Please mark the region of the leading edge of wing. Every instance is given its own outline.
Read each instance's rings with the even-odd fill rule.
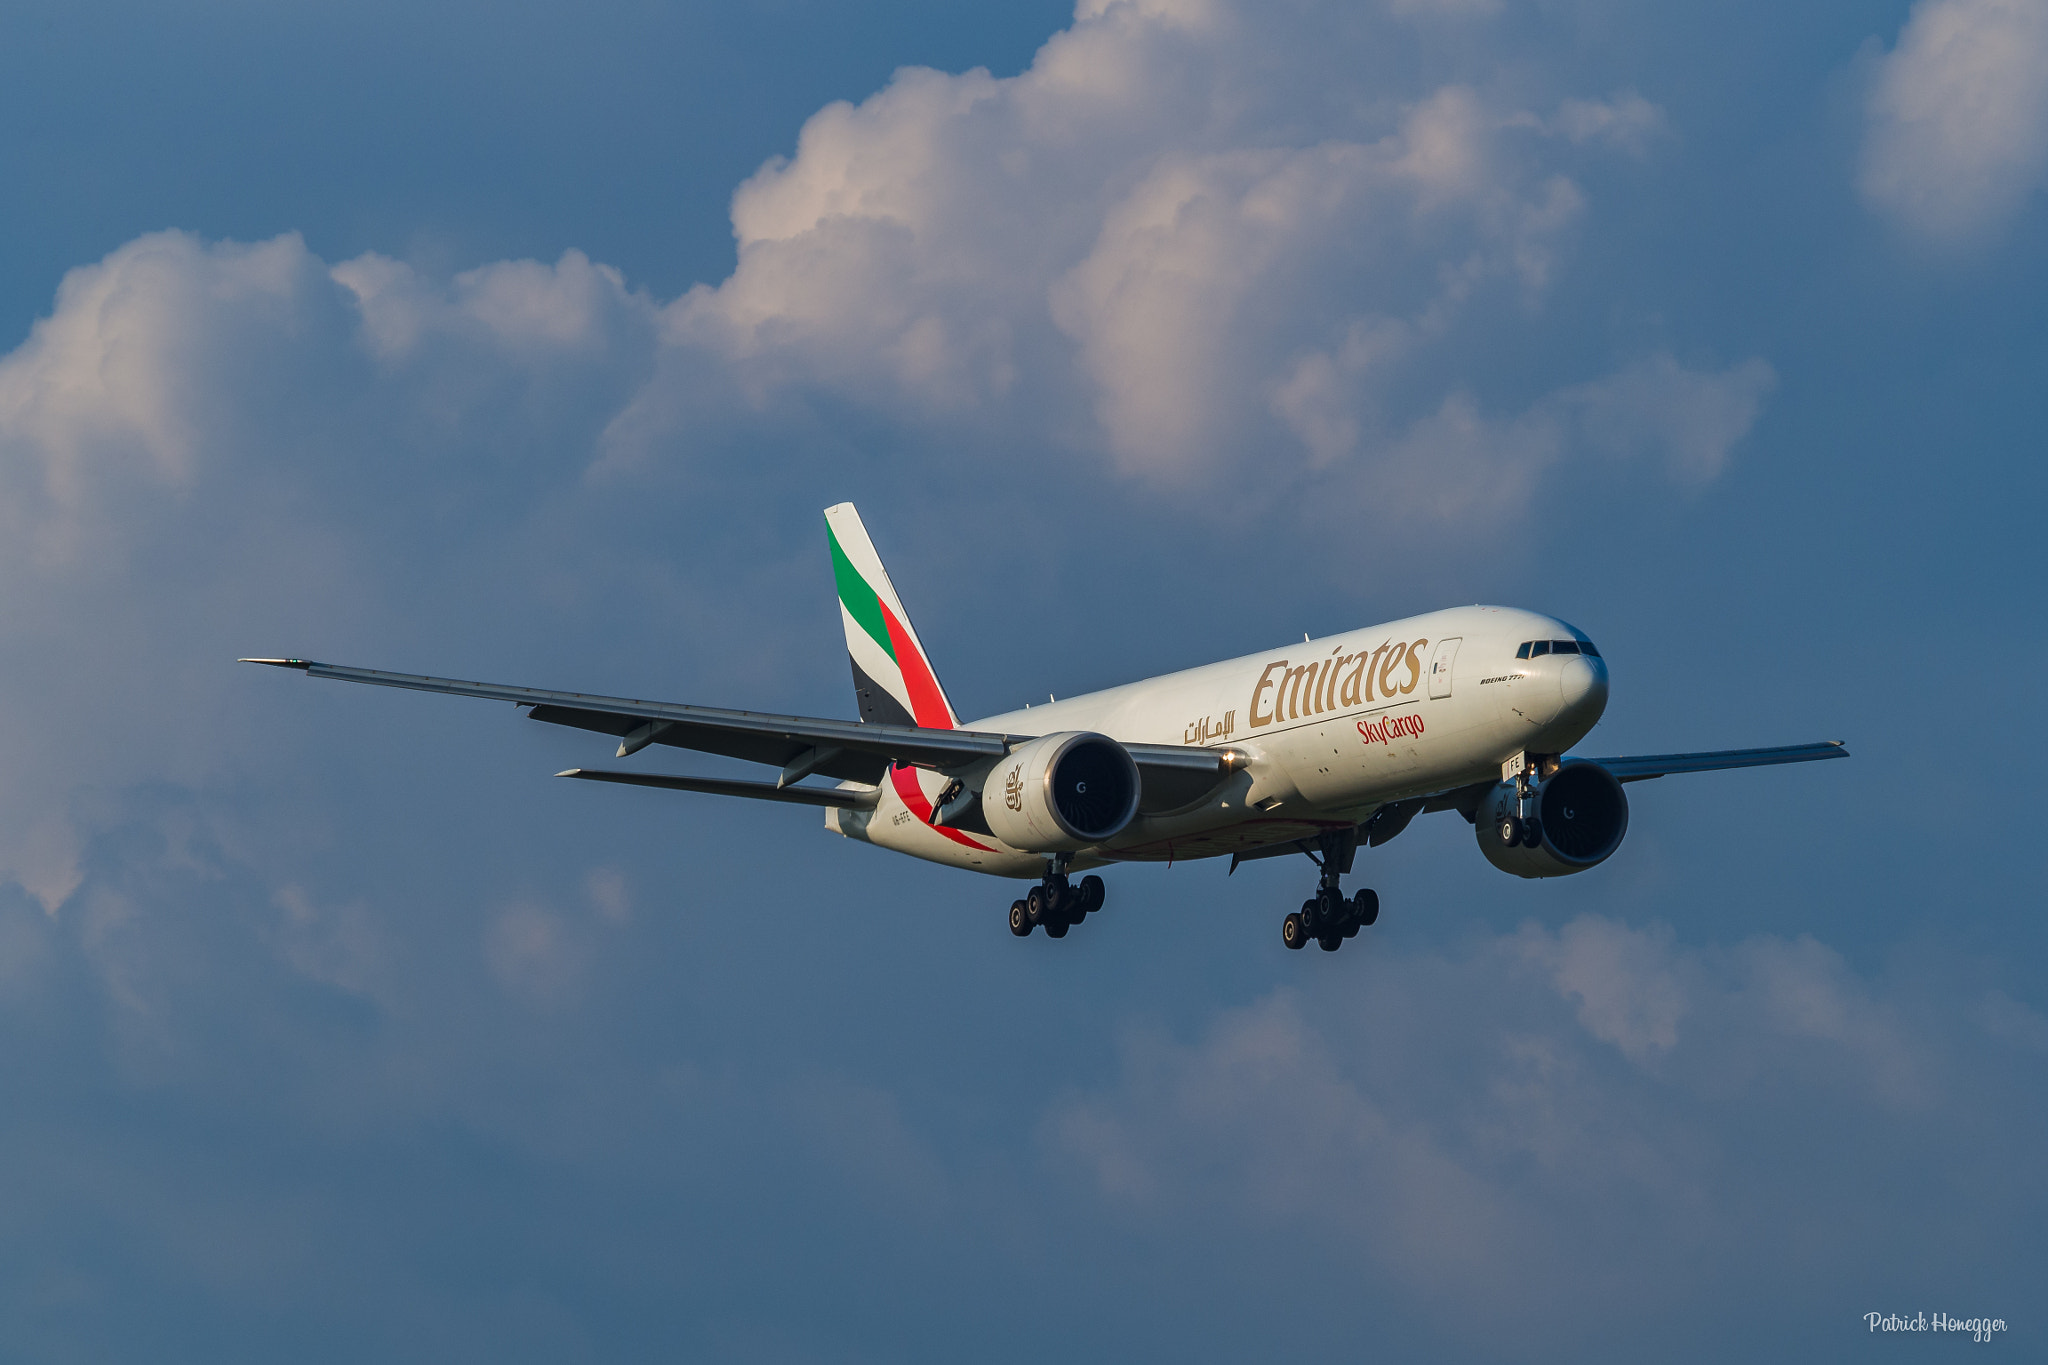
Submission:
[[[1011,737],[983,732],[921,728],[751,712],[414,675],[286,658],[238,660],[303,671],[307,676],[454,695],[506,701],[534,707],[549,706],[671,722],[677,726],[739,732],[873,753],[897,762],[934,766],[954,766],[981,758],[999,758],[1008,752]]]
[[[1622,782],[1650,779],[1670,774],[1722,770],[1844,758],[1851,756],[1842,740],[1798,745],[1696,753],[1585,759],[1605,768]]]
[[[574,768],[555,774],[563,777],[806,805],[852,809],[867,809],[875,806],[879,798],[878,789],[858,790],[795,786],[778,787],[771,784],[729,779],[701,778],[676,775]]]

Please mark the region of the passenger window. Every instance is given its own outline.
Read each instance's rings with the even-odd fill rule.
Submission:
[[[1580,641],[1580,652],[1587,656],[1595,658],[1600,658],[1601,656],[1599,652],[1590,641]]]
[[[1557,654],[1568,654],[1575,655],[1580,652],[1578,642],[1568,640],[1566,641],[1557,641],[1552,643],[1552,653]]]
[[[1550,651],[1551,646],[1549,641],[1534,641],[1530,646],[1529,657],[1533,658],[1547,655]]]
[[[1524,642],[1519,647],[1516,654],[1516,659],[1526,659],[1530,657],[1530,653],[1532,646],[1531,642]]]

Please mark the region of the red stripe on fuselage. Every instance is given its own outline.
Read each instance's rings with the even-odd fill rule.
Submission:
[[[982,851],[994,851],[988,847],[952,828],[931,825],[933,807],[923,791],[915,768],[891,765],[890,774],[891,783],[907,808],[929,827],[957,843]]]
[[[919,727],[947,729],[954,728],[954,720],[930,667],[908,632],[889,609],[888,604],[877,599],[891,639],[893,651],[908,693],[914,718]]]

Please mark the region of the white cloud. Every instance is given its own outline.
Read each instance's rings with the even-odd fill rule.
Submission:
[[[1718,372],[1688,370],[1669,355],[1660,352],[1600,380],[1563,390],[1560,403],[1574,411],[1590,445],[1613,454],[1628,455],[1644,452],[1661,457],[1674,478],[1689,483],[1707,482],[1721,474],[1734,446],[1750,431],[1760,414],[1764,399],[1776,386],[1776,373],[1766,361],[1754,357]]]
[[[2039,185],[2048,163],[2048,4],[2040,0],[1920,0],[1891,50],[1879,63],[1868,103],[1860,187],[1868,202],[1926,237],[1949,241],[1968,240],[1996,227]]]
[[[1016,78],[906,70],[867,101],[829,105],[806,124],[793,157],[769,162],[734,195],[738,266],[728,281],[694,290],[667,310],[668,368],[615,427],[628,466],[693,421],[675,398],[708,365],[758,410],[816,388],[889,413],[1106,465],[1143,486],[1196,498],[1222,484],[1281,498],[1336,465],[1404,466],[1385,485],[1410,490],[1415,511],[1499,514],[1458,490],[1464,468],[1429,464],[1429,444],[1403,435],[1453,401],[1484,402],[1487,376],[1465,370],[1460,347],[1482,332],[1530,328],[1590,207],[1569,166],[1581,144],[1643,154],[1664,125],[1661,110],[1632,90],[1605,100],[1566,96],[1547,119],[1480,85],[1363,73],[1403,19],[1332,16],[1313,5],[1251,10],[1218,3],[1086,5]],[[1529,481],[1512,444],[1499,453],[1513,483]]]
[[[622,925],[630,921],[633,909],[633,900],[629,884],[623,871],[615,867],[606,866],[591,869],[583,879],[586,894],[600,918],[613,925]]]
[[[578,997],[587,965],[587,953],[568,922],[541,906],[522,904],[505,908],[494,917],[484,935],[485,959],[494,978],[506,991],[530,1005],[553,1008],[569,1004]]]
[[[1668,130],[1663,110],[1634,91],[1621,91],[1608,101],[1568,98],[1561,103],[1551,125],[1573,143],[1604,142],[1639,156],[1645,155],[1656,138]]]
[[[331,908],[320,908],[302,886],[280,888],[272,902],[281,915],[274,934],[280,952],[295,969],[310,977],[355,994],[374,995],[385,982],[387,949],[379,924],[367,906],[357,903]]]
[[[1529,925],[1518,940],[1528,958],[1549,970],[1558,992],[1577,1001],[1579,1022],[1595,1037],[1616,1046],[1633,1061],[1644,1062],[1670,1050],[1678,1042],[1677,1026],[1687,1009],[1685,988],[1671,968],[1671,933],[1635,931],[1603,919],[1582,916],[1553,935]]]
[[[1893,1222],[1927,1231],[1970,1220],[1969,1201],[1992,1196],[2025,1157],[2023,1138],[1928,1161],[1954,1131],[1950,1114],[1980,1102],[1989,1057],[1967,998],[1858,974],[1822,944],[1764,936],[1722,949],[1679,944],[1671,933],[1583,915],[1555,931],[1532,924],[1447,954],[1397,954],[1337,983],[1284,991],[1216,1016],[1186,1041],[1141,1029],[1125,1037],[1117,1079],[1051,1106],[1042,1129],[1058,1163],[1073,1162],[1104,1205],[1162,1238],[1221,1246],[1282,1226],[1303,1261],[1361,1267],[1424,1304],[1456,1305],[1485,1339],[1503,1321],[1525,1320],[1565,1355],[1586,1286],[1597,1284],[1619,1320],[1791,1273],[1811,1275],[1797,1240],[1809,1226],[1860,1223],[1872,1189],[1883,1189]]]
[[[552,267],[526,261],[489,266],[438,284],[374,255],[329,267],[292,235],[249,246],[163,232],[141,238],[65,277],[54,309],[0,365],[0,641],[5,705],[33,721],[0,731],[0,870],[54,910],[79,887],[87,829],[74,805],[81,790],[120,791],[154,779],[201,787],[258,747],[220,670],[266,633],[345,618],[369,605],[394,554],[440,553],[495,528],[466,520],[427,537],[410,532],[425,486],[443,499],[531,484],[573,484],[605,424],[652,370],[655,308],[573,251]]]

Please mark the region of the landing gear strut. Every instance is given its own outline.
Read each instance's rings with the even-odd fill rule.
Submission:
[[[1542,825],[1537,813],[1537,794],[1535,779],[1556,769],[1556,758],[1523,754],[1509,760],[1503,765],[1503,781],[1513,781],[1516,791],[1514,812],[1502,814],[1495,828],[1495,836],[1504,849],[1524,845],[1532,848],[1541,846],[1543,839]]]
[[[1041,884],[1011,905],[1009,919],[1011,932],[1018,937],[1028,936],[1035,927],[1043,927],[1050,938],[1063,938],[1068,930],[1102,907],[1107,892],[1102,879],[1092,874],[1083,877],[1078,884],[1071,883],[1067,875],[1068,855],[1061,854],[1047,860],[1045,874]]]
[[[1342,895],[1339,878],[1350,869],[1357,843],[1356,829],[1322,835],[1319,841],[1321,856],[1303,849],[1322,869],[1317,893],[1283,921],[1283,941],[1290,950],[1300,950],[1312,939],[1326,952],[1336,951],[1344,940],[1355,936],[1360,928],[1374,925],[1379,915],[1379,899],[1376,892],[1364,888],[1348,899]]]

